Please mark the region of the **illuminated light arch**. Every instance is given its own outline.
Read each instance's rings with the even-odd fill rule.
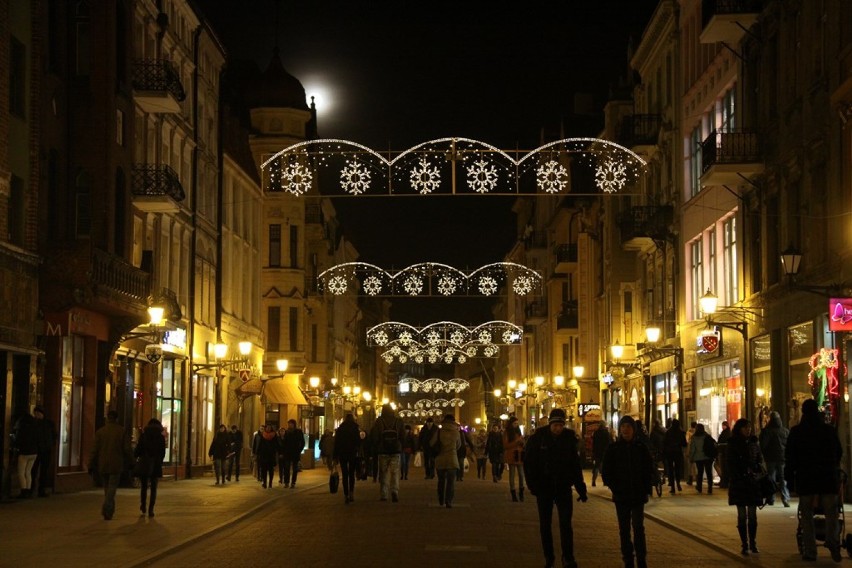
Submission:
[[[568,138],[548,143],[521,155],[520,151],[503,150],[484,142],[464,137],[446,137],[423,142],[388,157],[359,143],[340,139],[322,139],[299,142],[281,150],[262,162],[264,190],[271,192],[286,192],[299,196],[314,191],[323,195],[346,196],[391,195],[558,195],[598,195],[621,192],[638,182],[646,167],[646,161],[631,150],[612,141],[589,137]],[[575,191],[572,173],[575,168],[590,168],[597,192]],[[333,191],[320,191],[320,180],[337,180]],[[331,182],[323,181],[323,188],[327,190]]]
[[[496,345],[520,345],[523,334],[523,328],[509,322],[500,320],[493,320],[474,327],[465,326],[454,322],[444,321],[433,323],[421,328],[415,327],[405,323],[392,321],[379,324],[368,329],[366,333],[368,345],[383,347],[391,345],[402,338],[414,343],[425,346],[439,346],[445,342],[449,342],[458,346],[474,342],[481,346]]]

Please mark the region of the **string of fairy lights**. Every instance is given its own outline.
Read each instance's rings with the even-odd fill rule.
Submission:
[[[482,141],[459,137],[447,137],[424,142],[388,157],[359,143],[340,139],[322,139],[299,142],[283,149],[263,162],[264,190],[272,192],[286,192],[296,196],[304,195],[319,187],[319,179],[328,180],[340,196],[466,194],[479,195],[532,194],[555,195],[569,193],[576,195],[623,193],[638,182],[646,166],[646,161],[632,151],[614,142],[596,138],[569,138],[551,142],[524,153],[517,151],[504,151]],[[584,177],[593,179],[593,189],[575,181]],[[573,175],[582,169],[587,170],[592,176]]]

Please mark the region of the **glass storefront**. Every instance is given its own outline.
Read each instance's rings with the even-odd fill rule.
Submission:
[[[84,388],[84,337],[72,335],[62,337],[62,357],[61,402],[59,428],[59,448],[58,468],[76,468],[81,466],[81,438]]]
[[[810,358],[816,351],[814,339],[814,326],[812,320],[789,327],[787,331],[787,337],[789,349],[789,370],[791,398],[789,424],[794,425],[799,423],[801,416],[801,402],[812,397],[811,387],[808,383],[808,376],[811,370],[809,362]]]
[[[162,359],[162,374],[157,384],[157,390],[156,413],[163,426],[167,438],[165,462],[171,464],[176,464],[180,462],[179,450],[181,409],[181,403],[182,367],[179,360],[169,359]]]
[[[695,374],[695,384],[698,390],[696,421],[704,425],[706,430],[715,438],[720,434],[722,421],[728,421],[731,428],[734,421],[744,415],[741,378],[738,360],[724,363],[697,368]]]
[[[680,400],[679,395],[679,378],[677,372],[674,371],[654,376],[652,379],[654,387],[654,415],[651,419],[657,421],[662,425],[667,427],[671,419],[679,418],[678,404]]]
[[[754,430],[756,435],[768,423],[770,411],[779,409],[773,407],[771,379],[772,375],[771,362],[771,346],[769,334],[754,338],[750,343],[751,351],[753,390],[753,397],[756,421]]]

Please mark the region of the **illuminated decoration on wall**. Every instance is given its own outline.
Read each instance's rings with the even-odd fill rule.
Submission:
[[[811,387],[812,394],[819,407],[825,409],[834,423],[837,419],[839,407],[841,377],[846,375],[845,365],[842,365],[839,359],[839,349],[822,348],[811,357],[809,362],[811,369],[808,376],[808,383]]]
[[[835,332],[852,331],[852,298],[831,298],[829,301],[829,331]]]
[[[404,378],[399,381],[400,392],[412,392],[437,393],[448,392],[459,393],[467,389],[471,386],[467,380],[458,378],[451,379],[447,381],[435,378],[421,380],[410,378]],[[404,385],[408,390],[404,391]]]
[[[457,323],[445,321],[434,323],[422,328],[417,328],[401,322],[386,322],[375,326],[367,330],[367,341],[369,346],[387,346],[398,340],[400,346],[404,347],[420,345],[439,347],[448,343],[458,348],[473,342],[483,346],[510,345],[520,345],[523,331],[521,327],[505,321],[495,320],[472,327],[467,327]]]
[[[388,272],[377,266],[361,262],[350,262],[333,266],[318,275],[319,290],[336,295],[364,293],[369,296],[441,296],[491,296],[497,294],[502,285],[521,297],[541,289],[542,278],[539,273],[520,264],[509,262],[499,262],[486,265],[475,270],[466,272],[441,263],[421,263],[409,266],[395,273]]]
[[[286,192],[298,196],[311,192],[329,196],[390,195],[537,195],[553,195],[567,193],[574,195],[598,195],[622,192],[636,185],[645,170],[646,162],[634,152],[614,142],[595,138],[569,138],[551,142],[527,152],[500,149],[481,141],[457,136],[427,141],[402,151],[386,152],[387,156],[355,142],[338,139],[309,140],[294,144],[267,158],[262,164],[264,190],[268,192]],[[574,179],[587,179],[590,175],[575,175],[581,172],[593,174],[594,187],[575,187]]]
[[[395,361],[404,364],[410,361],[419,364],[427,362],[431,364],[441,363],[450,364],[454,363],[465,364],[469,358],[495,358],[499,353],[499,347],[492,344],[482,344],[476,340],[466,344],[458,345],[446,340],[442,340],[432,345],[423,345],[411,342],[404,346],[398,340],[388,342],[385,349],[380,355],[385,362],[389,364]]]

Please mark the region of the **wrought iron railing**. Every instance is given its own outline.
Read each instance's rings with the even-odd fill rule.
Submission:
[[[555,250],[557,263],[576,263],[578,260],[578,249],[577,244],[560,244],[555,247]]]
[[[657,114],[637,114],[624,117],[621,126],[619,138],[619,142],[624,146],[630,148],[639,145],[653,145],[657,143],[662,123],[661,115]]]
[[[542,302],[533,302],[526,306],[525,314],[527,319],[539,319],[547,317],[547,307],[546,303]]]
[[[626,242],[636,238],[665,239],[670,235],[670,227],[673,222],[673,206],[667,205],[663,206],[635,206],[624,212],[619,220],[622,242]]]
[[[139,269],[117,256],[98,249],[92,249],[91,270],[91,279],[92,283],[135,301],[146,302],[150,289],[150,275],[146,272]]]
[[[722,132],[714,130],[702,143],[702,163],[703,173],[707,172],[709,168],[717,164],[757,163],[761,161],[759,139],[757,133],[753,131],[739,130]]]
[[[138,164],[133,166],[133,174],[132,193],[136,196],[168,196],[179,202],[185,200],[185,193],[177,174],[169,165],[162,165]]]
[[[754,14],[762,12],[762,0],[703,0],[702,5],[702,27],[706,27],[712,18],[716,15],[747,14]]]
[[[133,89],[140,91],[152,91],[157,92],[168,91],[177,101],[181,102],[185,100],[186,94],[181,82],[179,75],[170,61],[161,59],[137,60],[133,63],[132,79]]]

